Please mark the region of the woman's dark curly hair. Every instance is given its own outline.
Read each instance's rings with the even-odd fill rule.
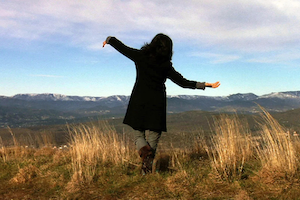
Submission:
[[[144,54],[153,58],[158,61],[165,61],[169,60],[169,62],[172,58],[173,52],[173,43],[171,39],[171,38],[164,34],[160,33],[153,38],[150,44],[146,43],[141,49]]]

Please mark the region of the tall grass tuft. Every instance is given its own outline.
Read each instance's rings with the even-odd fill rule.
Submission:
[[[245,161],[252,156],[251,137],[249,131],[248,125],[246,122],[242,122],[236,115],[232,116],[226,115],[221,115],[217,120],[215,117],[213,128],[214,133],[209,142],[207,142],[206,148],[210,159],[212,168],[214,169],[221,178],[230,181],[232,181],[241,177],[244,167]]]
[[[95,177],[97,170],[97,165],[102,163],[111,163],[116,165],[121,164],[126,160],[130,160],[135,152],[130,144],[129,140],[123,135],[123,137],[117,134],[117,132],[106,122],[97,125],[93,124],[87,125],[79,125],[71,127],[69,125],[70,143],[70,151],[72,162],[73,175],[72,179],[73,183],[91,183]]]
[[[19,158],[21,159],[33,154],[39,148],[47,148],[51,149],[51,146],[55,144],[54,138],[52,133],[50,132],[45,132],[39,133],[34,135],[34,138],[29,132],[26,138],[22,134],[17,137],[9,126],[7,126],[7,129],[11,136],[12,142],[7,142],[6,140],[6,146],[0,137],[0,156],[5,163],[8,159],[13,158]],[[7,145],[10,144],[12,145]]]
[[[8,158],[8,151],[6,147],[4,145],[1,136],[0,139],[0,156],[3,162],[6,162]]]
[[[9,148],[4,147],[5,151],[4,151],[6,155],[5,154],[6,160],[10,157],[12,156],[16,157],[20,157],[22,158],[26,153],[21,147],[20,143],[19,142],[15,136],[15,135],[9,126],[7,126],[7,128],[12,137],[13,142],[13,146]]]
[[[286,129],[279,124],[266,110],[261,107],[262,111],[263,111],[261,115],[263,119],[264,123],[260,123],[261,131],[261,145],[257,146],[256,150],[262,164],[262,168],[271,173],[275,172],[283,173],[286,175],[290,176],[294,175],[298,167],[297,157],[292,136],[288,133]]]

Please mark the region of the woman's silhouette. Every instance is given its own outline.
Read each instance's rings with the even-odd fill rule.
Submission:
[[[142,160],[142,171],[144,174],[152,171],[152,164],[155,154],[158,142],[161,135],[162,131],[167,131],[166,126],[166,91],[165,82],[167,78],[171,80],[178,85],[184,88],[196,89],[200,89],[204,90],[207,87],[217,88],[220,84],[219,82],[214,83],[210,83],[191,81],[186,79],[173,68],[171,60],[173,53],[173,44],[171,39],[166,35],[160,33],[153,38],[150,44],[146,44],[140,49],[135,49],[127,46],[114,37],[109,36],[103,43],[103,47],[107,44],[109,44],[122,54],[133,61],[135,64],[137,73],[135,85],[134,85],[126,113],[123,123],[132,127],[135,131],[135,141],[136,147]],[[145,139],[145,130],[149,130],[148,141]]]

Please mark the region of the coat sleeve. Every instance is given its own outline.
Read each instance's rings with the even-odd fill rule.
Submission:
[[[169,70],[168,69],[167,79],[168,77],[171,81],[184,88],[196,89],[205,89],[205,84],[204,82],[202,83],[185,79],[184,77],[171,66]],[[198,84],[199,86],[196,85]]]
[[[122,54],[130,59],[134,61],[138,58],[139,55],[139,51],[141,51],[127,46],[122,43],[121,41],[114,37],[110,37],[108,41],[108,45],[109,44]]]

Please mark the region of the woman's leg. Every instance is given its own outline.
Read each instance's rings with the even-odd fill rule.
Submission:
[[[143,175],[147,174],[152,172],[152,165],[154,156],[153,155],[153,151],[149,144],[147,142],[145,136],[145,131],[135,131],[134,135],[136,147],[137,151],[138,149],[139,156],[140,156],[142,160],[142,164],[141,171]]]
[[[153,154],[155,155],[159,140],[161,136],[161,131],[149,131],[148,142],[151,147],[153,150]]]
[[[153,172],[152,171],[153,160],[155,156],[155,154],[158,144],[161,135],[161,131],[149,131],[148,139],[148,143],[146,140],[145,135],[145,131],[135,131],[134,138],[135,138],[136,150],[137,148],[139,154],[142,159],[142,174],[145,174]]]
[[[134,133],[134,137],[136,148],[138,151],[143,147],[148,145],[148,144],[145,137],[145,133],[144,129],[143,131],[136,130]]]

